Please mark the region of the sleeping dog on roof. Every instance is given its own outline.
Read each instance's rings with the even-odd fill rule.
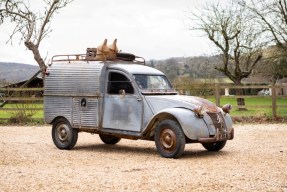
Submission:
[[[125,53],[119,52],[118,48],[117,47],[117,39],[115,39],[111,45],[107,45],[107,39],[105,39],[102,45],[101,45],[96,48],[87,48],[87,55],[86,53],[87,60],[94,60],[101,61],[119,59],[128,61],[132,61],[135,59],[135,55],[129,53]]]

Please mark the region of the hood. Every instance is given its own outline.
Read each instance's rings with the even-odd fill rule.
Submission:
[[[172,108],[176,107],[185,108],[192,110],[193,110],[198,107],[202,106],[206,112],[211,112],[215,113],[220,112],[220,109],[213,103],[208,100],[198,97],[191,96],[177,95],[165,95],[163,96],[159,95],[157,96],[145,96],[146,99],[153,111],[156,112],[166,108]]]

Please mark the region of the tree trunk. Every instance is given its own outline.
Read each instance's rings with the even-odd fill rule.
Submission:
[[[34,58],[39,66],[42,73],[43,74],[45,73],[46,69],[47,68],[43,59],[42,58],[38,48],[34,43],[27,41],[24,43],[27,48],[33,52]]]
[[[237,98],[238,111],[247,111],[246,107],[245,106],[245,99],[240,97],[241,98]],[[243,93],[243,89],[236,89],[236,95],[242,96],[244,92]]]

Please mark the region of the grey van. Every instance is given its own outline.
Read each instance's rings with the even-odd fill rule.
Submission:
[[[46,123],[52,124],[52,138],[55,145],[60,149],[72,149],[76,144],[79,132],[86,132],[98,135],[104,143],[112,145],[118,143],[122,138],[154,141],[158,152],[162,157],[175,158],[182,156],[186,143],[201,143],[204,148],[210,151],[220,151],[225,145],[227,140],[233,139],[234,135],[232,120],[230,116],[231,105],[227,104],[221,108],[209,101],[199,97],[179,95],[167,78],[164,73],[154,68],[147,66],[142,58],[136,57],[125,59],[117,58],[112,60],[102,61],[89,60],[76,54],[74,60],[72,55],[54,57],[46,73],[44,85],[44,114]]]

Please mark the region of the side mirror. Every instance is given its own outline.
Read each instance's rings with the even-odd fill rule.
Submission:
[[[125,93],[126,94],[124,89],[120,89],[119,92],[121,100],[122,99],[125,97]]]

